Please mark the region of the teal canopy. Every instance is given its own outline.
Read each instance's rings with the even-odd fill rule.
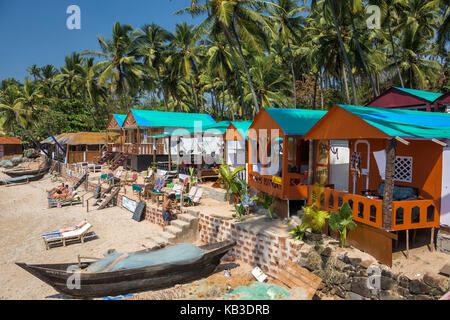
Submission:
[[[179,132],[174,132],[157,135],[150,137],[153,138],[161,138],[171,136],[184,135],[188,135],[193,134],[199,132],[203,133],[208,132],[215,135],[224,135],[227,130],[231,122],[242,134],[241,130],[247,128],[244,132],[243,136],[244,136],[252,122],[250,121],[222,121],[217,123],[204,126],[203,125],[200,131],[195,128],[186,129]]]
[[[248,139],[248,135],[247,134],[250,127],[253,122],[251,121],[232,121],[232,123],[243,137],[247,140]]]
[[[303,109],[287,109],[269,108],[265,108],[265,109],[273,119],[282,129],[285,135],[299,135],[303,136],[328,112],[324,111],[313,110]]]
[[[429,112],[397,109],[385,108],[377,108],[346,105],[336,105],[357,116],[366,122],[382,131],[388,135],[393,137],[397,136],[401,137],[420,138],[432,139],[437,138],[450,138],[450,114],[437,112]]]
[[[396,89],[407,93],[426,100],[429,102],[433,102],[439,98],[443,95],[442,93],[438,93],[420,90],[406,88],[394,87]]]
[[[202,122],[203,126],[211,125],[216,123],[214,119],[208,114],[192,113],[169,112],[161,111],[148,110],[130,109],[131,112],[136,122],[139,127],[165,127],[188,128],[193,128],[196,121]]]

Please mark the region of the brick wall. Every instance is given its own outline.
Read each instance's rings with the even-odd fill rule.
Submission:
[[[271,274],[277,274],[280,268],[284,267],[286,261],[292,261],[296,258],[298,250],[303,246],[299,243],[292,243],[291,238],[272,234],[264,230],[252,231],[252,227],[243,223],[239,223],[231,218],[222,218],[214,217],[200,212],[199,217],[199,232],[201,241],[207,243],[211,243],[229,240],[237,242],[230,254],[239,260],[254,266],[258,266],[264,271]]]

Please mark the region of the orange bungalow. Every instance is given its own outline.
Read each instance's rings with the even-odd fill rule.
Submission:
[[[247,133],[249,138],[248,164],[248,185],[264,193],[274,196],[277,200],[277,214],[285,218],[292,212],[296,212],[306,200],[308,195],[307,186],[309,162],[309,143],[302,137],[327,113],[323,111],[300,109],[288,109],[264,108],[257,115]],[[328,161],[320,163],[319,174],[328,167]]]
[[[446,105],[450,105],[449,93],[445,94],[420,90],[396,87],[391,87],[366,105],[369,107],[392,108],[433,112],[446,112],[447,110]]]
[[[248,157],[248,137],[247,133],[253,121],[231,121],[226,131],[223,136],[225,144],[225,149],[226,161],[229,166],[236,167],[242,165],[246,165]]]
[[[444,225],[450,226],[450,140],[450,115],[445,113],[427,113],[420,111],[335,105],[303,138],[321,142],[335,139],[348,140],[349,144],[350,160],[348,166],[348,190],[340,190],[333,188],[325,188],[323,192],[311,187],[311,192],[320,192],[320,207],[329,211],[337,211],[344,202],[348,202],[353,210],[353,218],[359,226],[349,236],[354,245],[373,255],[385,264],[392,265],[392,239],[397,240],[399,232],[404,232],[406,239],[406,249],[409,249],[409,230],[427,229],[431,231],[431,243],[434,238],[434,229]],[[337,150],[323,148],[330,153]]]

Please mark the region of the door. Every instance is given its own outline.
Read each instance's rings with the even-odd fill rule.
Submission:
[[[450,226],[450,146],[448,146],[443,148],[443,163],[442,182],[441,205],[441,214],[440,221],[441,225]],[[447,140],[446,143],[450,145],[450,140]]]
[[[349,188],[349,171],[350,151],[347,140],[331,140],[330,147],[330,178],[329,183],[334,185],[335,190],[344,191],[348,192]]]
[[[353,151],[359,153],[361,156],[361,168],[360,175],[353,173],[353,194],[361,194],[363,190],[369,190],[369,182],[370,160],[370,143],[366,140],[356,140]]]
[[[4,156],[4,146],[2,145],[0,145],[0,158]]]

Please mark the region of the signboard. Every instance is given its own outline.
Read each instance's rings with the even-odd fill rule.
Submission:
[[[122,207],[128,210],[133,213],[136,211],[136,207],[137,207],[136,201],[130,199],[125,196],[122,196]]]
[[[139,222],[142,220],[142,216],[144,215],[146,206],[146,202],[141,200],[135,211],[132,218],[136,221]]]

